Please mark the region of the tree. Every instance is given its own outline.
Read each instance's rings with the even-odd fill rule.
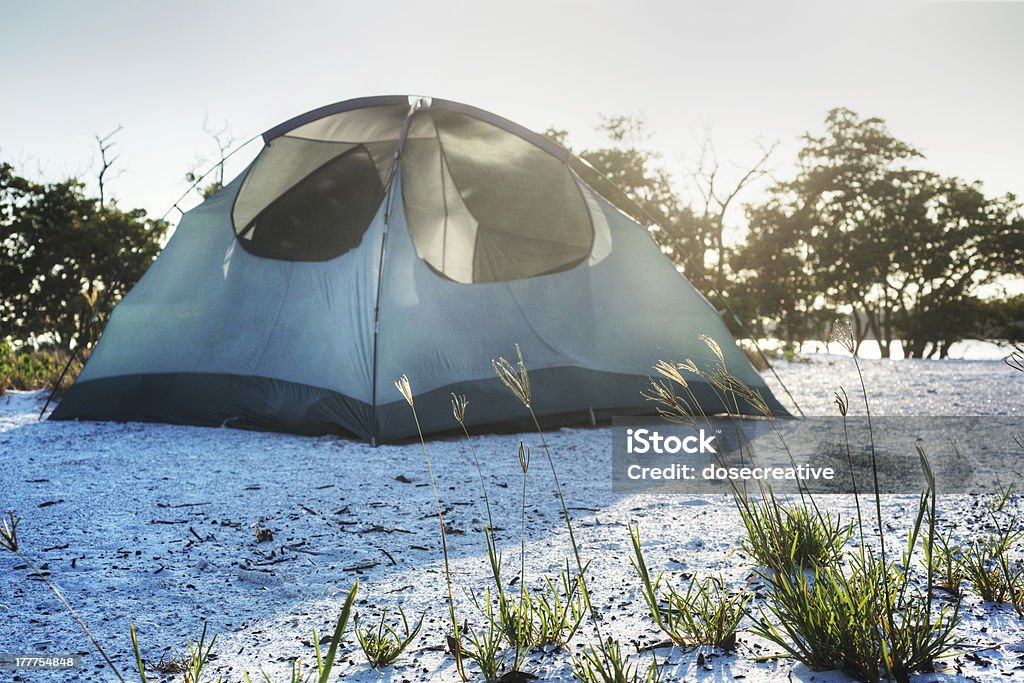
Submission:
[[[716,290],[725,290],[727,273],[727,251],[724,240],[726,213],[747,187],[768,174],[768,163],[777,145],[777,142],[761,148],[761,154],[754,164],[742,170],[742,175],[733,183],[722,187],[721,168],[709,131],[705,136],[697,167],[691,175],[692,181],[702,201],[702,206],[698,215],[706,226],[705,230],[712,242],[708,245],[714,253],[714,279]]]
[[[84,193],[84,185],[76,179],[50,184],[38,183],[19,176],[10,164],[0,164],[0,280],[5,284],[0,294],[0,338],[22,343],[88,346],[96,340],[114,304],[135,284],[158,253],[167,223],[148,219],[144,210],[121,211],[113,200],[104,205]]]
[[[940,178],[931,174],[924,179],[913,202],[923,207],[924,220],[896,226],[893,230],[899,241],[885,282],[886,298],[890,303],[895,331],[904,341],[904,353],[911,358],[932,355],[945,358],[952,343],[978,334],[985,321],[983,308],[976,294],[980,286],[991,283],[1002,274],[1018,274],[1024,270],[1024,227],[1019,204],[1012,196],[987,198],[978,183],[968,183],[956,178]]]
[[[728,285],[730,299],[739,316],[752,325],[754,334],[761,336],[774,336],[788,348],[793,348],[801,341],[813,335],[816,330],[824,329],[831,312],[821,310],[815,274],[808,260],[808,248],[806,242],[798,237],[781,201],[773,196],[765,204],[747,207],[748,241],[737,250],[730,262],[738,278]]]
[[[1011,346],[1016,346],[1024,343],[1024,293],[1012,297],[991,299],[980,303],[980,313],[981,323],[974,337],[995,340]]]
[[[746,297],[745,307],[760,319],[784,319],[792,338],[806,334],[836,313],[852,313],[857,346],[869,336],[877,340],[883,357],[889,357],[894,339],[904,338],[908,355],[921,355],[934,349],[947,349],[955,333],[955,322],[981,286],[1004,274],[1019,274],[1022,258],[1020,205],[1014,197],[986,198],[979,186],[918,169],[921,152],[892,136],[882,118],[862,118],[848,109],[834,109],[826,116],[824,136],[805,135],[795,179],[774,184],[764,204],[748,207],[749,239],[736,258],[741,282],[733,289]]]
[[[652,235],[669,258],[676,264],[699,291],[728,296],[725,285],[729,276],[728,251],[724,242],[727,212],[750,185],[767,174],[767,165],[776,145],[762,146],[758,159],[750,167],[739,167],[739,176],[734,183],[725,182],[710,136],[706,134],[697,166],[688,177],[701,203],[695,208],[684,202],[674,186],[672,177],[662,165],[660,155],[646,147],[647,134],[644,121],[634,116],[603,117],[599,130],[606,134],[611,144],[606,147],[578,151],[577,155],[587,165],[577,165],[576,170],[618,208],[651,229]],[[551,128],[544,134],[568,149],[568,133],[564,130]]]

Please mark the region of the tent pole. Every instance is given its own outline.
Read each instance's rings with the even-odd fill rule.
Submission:
[[[381,245],[378,265],[376,294],[374,312],[372,365],[370,443],[373,448],[377,446],[377,397],[379,328],[382,282],[391,210],[394,197],[394,187],[398,177],[399,165],[412,118],[420,102],[418,98],[411,102],[402,126],[393,159],[393,163],[387,182],[387,193],[384,200],[384,224],[381,237]]]
[[[76,348],[72,349],[68,359],[52,388],[45,403],[38,416],[38,420],[41,421],[46,411],[53,400],[63,380],[70,368],[73,362],[77,356],[79,347],[76,344]]]

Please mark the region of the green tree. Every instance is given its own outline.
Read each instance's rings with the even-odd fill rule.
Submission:
[[[921,220],[896,226],[894,231],[899,239],[885,283],[887,298],[892,308],[895,332],[904,340],[904,352],[911,357],[934,355],[944,358],[953,342],[983,334],[987,318],[977,294],[981,285],[989,284],[1004,274],[1016,275],[1024,271],[1024,227],[1019,204],[1013,196],[990,198],[985,196],[979,184],[930,175],[925,177],[912,201],[921,206]]]
[[[994,340],[1010,345],[1019,345],[1024,343],[1024,293],[1008,298],[994,298],[980,303],[980,311],[981,323],[975,337]]]
[[[74,179],[53,184],[38,183],[17,175],[11,164],[0,164],[0,282],[0,338],[31,344],[90,346],[98,336],[114,304],[136,283],[159,252],[160,242],[168,227],[165,222],[149,219],[141,208],[122,212],[112,200],[103,205],[85,194],[83,183]]]
[[[826,116],[824,136],[806,135],[798,157],[796,178],[773,185],[765,202],[748,208],[749,231],[747,243],[735,259],[741,281],[732,289],[745,298],[744,307],[752,316],[781,322],[793,339],[821,330],[822,322],[837,313],[852,312],[857,345],[870,336],[878,341],[883,357],[889,357],[893,341],[904,338],[907,355],[919,356],[938,348],[941,355],[957,335],[956,323],[983,285],[1003,275],[1020,273],[1022,260],[1020,205],[1014,197],[987,198],[977,185],[918,169],[922,153],[892,135],[881,118],[862,118],[848,109],[835,109]]]
[[[739,278],[728,284],[730,299],[739,316],[753,326],[755,335],[776,337],[788,348],[794,348],[799,342],[815,335],[816,331],[824,328],[831,313],[823,308],[814,271],[808,260],[808,244],[795,233],[797,225],[789,219],[787,208],[778,197],[773,197],[763,204],[747,207],[748,241],[738,248],[730,261]]]

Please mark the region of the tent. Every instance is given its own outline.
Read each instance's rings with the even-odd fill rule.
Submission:
[[[452,431],[451,392],[468,397],[467,424],[489,429],[522,427],[529,415],[494,375],[492,358],[513,358],[519,343],[531,375],[534,411],[549,425],[589,422],[617,415],[653,414],[655,406],[643,397],[652,365],[659,360],[714,360],[699,334],[718,340],[731,372],[761,393],[773,411],[785,412],[734,342],[715,309],[666,259],[646,228],[617,209],[586,180],[582,162],[546,138],[493,114],[448,100],[394,96],[350,100],[308,112],[265,132],[259,156],[235,179],[184,217],[158,259],[116,308],[84,371],[53,413],[53,419],[140,421],[251,428],[310,434],[343,434],[382,443],[416,435],[411,413],[393,381],[407,373],[425,433]],[[697,380],[690,387],[706,413],[725,410],[715,389]]]

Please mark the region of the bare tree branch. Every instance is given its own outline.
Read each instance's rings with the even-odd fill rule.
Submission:
[[[122,130],[123,126],[119,125],[113,131],[102,137],[98,135],[94,136],[97,142],[99,148],[101,160],[101,168],[98,174],[99,204],[102,208],[105,204],[105,182],[107,179],[107,173],[120,156],[114,156],[108,159],[108,153],[115,144],[112,139],[116,134]]]
[[[740,178],[725,191],[720,189],[720,166],[710,130],[705,128],[701,144],[701,150],[696,167],[690,177],[703,205],[703,217],[712,229],[713,248],[717,257],[715,281],[718,290],[724,286],[725,247],[724,242],[725,216],[735,199],[750,185],[761,178],[769,176],[770,170],[768,164],[778,145],[777,141],[767,145],[759,144],[761,155],[752,165],[738,168],[745,169]]]
[[[203,130],[212,138],[216,145],[218,150],[217,164],[218,170],[218,187],[222,187],[224,183],[224,163],[228,152],[235,143],[235,137],[231,134],[229,125],[226,121],[219,129],[214,129],[210,124],[208,115],[204,115]]]

